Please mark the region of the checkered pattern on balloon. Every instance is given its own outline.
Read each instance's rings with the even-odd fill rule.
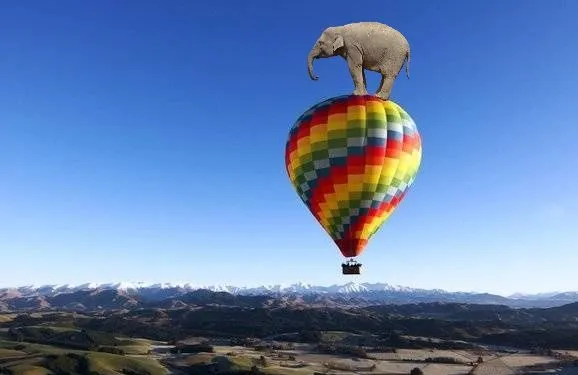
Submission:
[[[325,100],[311,107],[297,119],[290,131],[286,145],[285,158],[286,169],[294,189],[310,211],[336,244],[343,256],[350,259],[342,265],[344,274],[358,274],[360,264],[354,259],[364,251],[370,239],[395,210],[405,196],[414,181],[420,165],[422,154],[421,140],[415,123],[408,113],[395,102],[370,95],[344,95]]]

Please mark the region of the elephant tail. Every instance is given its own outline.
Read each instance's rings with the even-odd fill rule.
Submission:
[[[409,71],[410,57],[410,53],[409,49],[406,53],[406,65],[405,63],[406,71],[406,75],[409,80],[410,76],[409,78]]]

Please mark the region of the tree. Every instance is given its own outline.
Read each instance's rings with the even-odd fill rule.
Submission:
[[[424,375],[423,371],[420,368],[416,367],[414,368],[410,371],[410,375]]]

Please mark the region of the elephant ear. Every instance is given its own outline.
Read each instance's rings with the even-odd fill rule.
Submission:
[[[333,48],[333,52],[338,51],[336,50],[344,46],[344,41],[342,36],[340,35],[339,34],[335,40],[334,40],[332,48]]]

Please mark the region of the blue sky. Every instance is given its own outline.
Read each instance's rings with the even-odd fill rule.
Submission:
[[[252,285],[302,281],[311,283],[384,282],[416,287],[503,293],[578,290],[577,172],[578,24],[578,3],[570,1],[367,1],[356,7],[351,1],[279,2],[264,1],[87,1],[4,1],[0,17],[0,286],[28,284],[130,281]],[[340,275],[341,254],[293,191],[284,168],[284,147],[289,128],[303,111],[320,100],[353,91],[345,61],[335,58],[316,62],[317,83],[307,78],[306,54],[324,27],[371,19],[389,24],[406,34],[412,50],[410,81],[400,74],[391,97],[412,115],[423,137],[423,158],[420,172],[408,195],[360,257],[365,269],[358,279]],[[371,91],[377,87],[378,75],[368,72]]]

